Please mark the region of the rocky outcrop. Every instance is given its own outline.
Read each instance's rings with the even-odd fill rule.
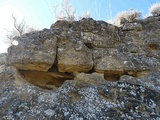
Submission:
[[[48,71],[52,66],[56,57],[56,54],[57,38],[48,31],[41,31],[39,32],[34,32],[28,35],[24,36],[20,37],[22,38],[17,38],[17,40],[19,43],[19,45],[17,46],[11,46],[8,50],[9,56],[7,60],[7,63],[10,64],[18,69],[25,70],[31,70],[44,71]]]
[[[65,120],[86,119],[100,120],[115,119],[160,119],[160,65],[160,37],[159,33],[160,29],[160,17],[150,17],[143,20],[136,21],[132,23],[124,23],[120,28],[102,21],[95,21],[92,19],[83,19],[79,21],[67,22],[69,21],[58,21],[52,25],[50,29],[29,33],[15,39],[20,43],[16,46],[11,46],[8,50],[7,59],[2,54],[0,57],[0,79],[1,84],[0,97],[1,95],[0,104],[1,109],[0,116],[3,119],[42,119],[46,120],[51,119]],[[5,58],[7,62],[3,62]]]
[[[117,27],[102,21],[95,21],[91,19],[83,19],[80,21],[75,21],[71,23],[67,21],[59,21],[52,25],[50,29],[43,29],[45,30],[30,33],[16,39],[20,44],[17,46],[13,46],[8,49],[9,54],[7,59],[7,63],[11,65],[16,67],[18,70],[23,71],[23,75],[26,76],[27,72],[36,72],[35,79],[39,78],[39,74],[44,74],[50,83],[56,79],[60,79],[51,74],[62,74],[63,79],[67,81],[68,77],[64,77],[70,74],[70,78],[74,78],[74,74],[78,72],[92,73],[95,72],[99,73],[103,73],[106,80],[119,80],[121,75],[125,75],[138,76],[140,72],[147,72],[160,70],[160,61],[159,52],[160,46],[158,33],[159,31],[159,20],[156,16],[155,18],[150,18],[132,23],[126,23],[120,28]],[[30,82],[35,81],[33,76],[32,78],[26,77]],[[154,27],[154,33],[150,29]],[[43,82],[41,83],[45,83],[43,86],[47,83]]]
[[[0,65],[4,65],[6,60],[7,54],[8,53],[1,53],[0,56]]]
[[[92,120],[100,119],[104,120],[109,119],[160,119],[160,102],[159,100],[160,96],[159,89],[160,77],[160,72],[150,74],[143,79],[139,79],[129,76],[122,76],[119,82],[108,82],[103,79],[99,76],[94,74],[85,74],[77,75],[76,81],[74,80],[69,80],[65,81],[63,85],[57,90],[43,90],[28,83],[24,83],[19,86],[15,84],[13,79],[7,80],[1,80],[0,87],[0,97],[1,95],[0,104],[1,110],[0,115],[2,120],[9,119],[28,119],[26,120],[35,119],[43,119],[41,120],[58,119],[62,120],[64,119],[68,120],[83,119],[94,119]],[[145,81],[147,79],[151,82]],[[157,88],[153,86],[156,84]]]
[[[72,73],[77,72],[87,72],[92,69],[93,65],[92,52],[89,48],[86,47],[84,43],[80,42],[76,42],[76,43],[69,40],[65,40],[63,41],[59,41],[58,46],[57,62],[58,70],[61,72],[68,72]]]

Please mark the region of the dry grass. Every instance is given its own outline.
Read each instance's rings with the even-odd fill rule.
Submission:
[[[119,26],[124,22],[132,22],[136,20],[140,19],[141,15],[141,12],[139,12],[135,10],[130,10],[126,11],[123,11],[119,13],[118,14],[114,20],[114,24],[118,26]]]
[[[151,6],[149,10],[152,15],[155,16],[160,16],[160,2],[158,3],[156,3]]]

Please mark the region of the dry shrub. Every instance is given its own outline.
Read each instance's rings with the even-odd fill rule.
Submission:
[[[90,12],[88,11],[83,13],[82,14],[81,18],[90,18]]]
[[[69,4],[69,0],[63,0],[61,4],[61,9],[58,9],[58,5],[56,6],[54,6],[54,12],[56,20],[61,20],[74,21],[75,19],[75,15],[76,11],[74,10],[73,9],[72,5]]]
[[[76,17],[76,11],[73,7],[69,2],[69,0],[63,0],[61,4],[61,6],[54,6],[54,11],[53,11],[55,16],[53,16],[57,19],[55,20],[64,20],[72,22],[73,21],[79,18]],[[82,14],[83,15],[79,17],[80,19],[85,18],[90,18],[90,12],[85,12]]]
[[[152,5],[149,10],[152,15],[155,16],[160,16],[160,3],[156,3]]]
[[[140,19],[141,15],[141,12],[139,12],[135,10],[131,10],[133,9],[127,11],[123,11],[119,13],[118,14],[115,18],[114,20],[114,24],[118,26],[120,26],[122,23],[127,22],[134,22],[136,20]]]

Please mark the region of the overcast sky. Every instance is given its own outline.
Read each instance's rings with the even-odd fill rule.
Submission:
[[[6,32],[5,29],[10,30],[14,29],[13,28],[13,20],[11,16],[13,12],[19,21],[23,18],[26,22],[28,26],[31,26],[37,29],[49,28],[51,24],[55,22],[53,11],[52,12],[53,7],[61,3],[62,0],[0,0],[0,16],[1,14],[0,21],[0,53],[5,52],[7,52],[7,45],[3,44],[3,42],[4,36]],[[147,15],[149,13],[148,8],[153,4],[157,2],[160,2],[160,0],[70,0],[70,2],[76,11],[77,16],[80,16],[83,12],[90,11],[91,15],[92,18],[98,20],[102,20],[106,21],[115,17],[118,12],[130,9],[131,8],[142,12],[143,15]]]

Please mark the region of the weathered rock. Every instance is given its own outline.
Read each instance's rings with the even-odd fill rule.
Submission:
[[[4,65],[6,62],[7,53],[1,53],[0,56],[0,65]]]
[[[150,57],[145,54],[138,54],[126,53],[120,52],[116,49],[95,49],[93,53],[94,59],[94,65],[95,71],[100,72],[105,72],[112,71],[109,73],[113,73],[113,74],[117,72],[123,74],[123,72],[132,71],[136,72],[139,71],[146,71],[159,70],[160,68],[160,60]]]
[[[81,38],[85,44],[86,45],[90,48],[113,48],[115,43],[118,42],[119,42],[120,39],[118,33],[118,28],[115,26],[109,24],[99,23],[100,25],[98,26],[101,26],[101,33],[97,32],[98,33],[91,32],[93,31],[85,32],[81,32]]]
[[[159,17],[152,17],[144,20],[134,21],[138,24],[132,23],[124,23],[124,26],[119,28],[102,21],[95,21],[92,19],[83,19],[79,21],[68,22],[66,21],[59,21],[52,25],[50,29],[45,29],[41,31],[34,32],[27,34],[15,39],[19,42],[18,46],[12,46],[8,49],[7,60],[5,65],[5,56],[0,56],[0,109],[1,107],[0,116],[1,120],[12,119],[18,120],[21,119],[31,120],[40,119],[47,120],[51,119],[58,120],[73,120],[78,119],[101,120],[116,119],[114,120],[125,119],[143,119],[160,120],[160,44],[159,40],[160,26]]]
[[[143,41],[142,38],[143,34],[142,33],[144,32],[140,31],[136,32],[138,31],[131,31],[133,30],[129,31],[120,31],[120,35],[121,41],[119,44],[124,43],[134,43],[138,45],[143,45]]]
[[[0,113],[1,119],[61,119],[68,119],[66,120],[73,119],[105,119],[103,120],[110,119],[160,119],[160,92],[153,89],[149,86],[146,86],[141,79],[137,79],[129,76],[125,76],[121,78],[121,81],[117,82],[110,82],[96,85],[95,83],[91,85],[91,82],[95,76],[89,75],[91,76],[86,79],[90,81],[90,83],[86,82],[86,83],[78,81],[67,81],[56,91],[51,91],[43,90],[27,83],[26,83],[19,87],[15,85],[14,80],[2,81],[1,79],[0,90],[0,97],[1,95],[0,103],[1,111]],[[157,73],[157,75],[152,74],[152,79],[157,79],[156,75],[160,76],[160,73]],[[97,81],[101,79],[97,77],[94,79]]]
[[[49,72],[36,71],[26,70],[19,70],[20,75],[24,77],[23,78],[32,84],[40,87],[46,89],[55,89],[56,87],[60,87],[64,82],[65,80],[69,80],[74,78],[72,74],[68,74],[57,72],[59,71]]]
[[[143,84],[145,84],[147,86],[151,87],[151,88],[156,90],[159,91],[160,91],[160,72],[158,71],[154,71],[156,72],[152,72],[144,77],[142,80],[143,80]]]
[[[55,60],[56,56],[57,42],[57,38],[49,31],[45,31],[45,30],[43,31],[35,32],[27,34],[17,39],[19,43],[17,46],[13,46],[9,47],[8,52],[7,63],[11,65],[16,67],[17,69],[26,70],[31,70],[44,71],[48,71],[49,68],[51,68]]]
[[[144,30],[149,32],[150,31],[155,31],[155,32],[160,29],[159,27],[160,25],[160,16],[158,17],[149,17],[145,19],[139,21],[139,23],[141,23],[143,27],[143,31]],[[152,29],[153,28],[155,29]]]
[[[92,69],[93,66],[92,51],[85,46],[81,41],[73,42],[72,42],[68,40],[61,40],[63,41],[59,41],[57,57],[58,59],[58,68],[60,72],[86,72]]]
[[[138,23],[134,22],[135,23],[126,23],[122,26],[122,30],[125,31],[133,30],[138,31],[142,31],[142,25]]]
[[[9,80],[13,77],[13,73],[10,68],[10,67],[5,65],[1,65],[0,68],[0,80]]]
[[[96,73],[88,74],[82,73],[78,73],[76,74],[74,79],[79,82],[81,83],[92,84],[94,85],[103,84],[107,83],[105,79],[104,78],[104,74],[102,73]]]
[[[95,71],[101,72],[110,70],[113,71],[123,71],[124,69],[123,70],[124,66],[123,59],[121,59],[121,55],[119,53],[116,49],[105,49],[101,48],[103,49],[99,48],[101,49],[95,49],[93,53],[94,61]]]
[[[108,34],[104,36],[92,33],[86,32],[83,33],[82,31],[81,36],[83,38],[81,38],[86,46],[89,48],[96,48],[94,47],[99,48],[113,48],[115,43],[116,42],[118,41],[118,37],[116,38],[114,38],[112,34],[114,33],[110,34],[108,32]]]
[[[117,48],[119,52],[124,53],[145,53],[145,52],[141,44],[139,44],[131,42],[125,42],[127,43],[116,44],[116,48]]]

